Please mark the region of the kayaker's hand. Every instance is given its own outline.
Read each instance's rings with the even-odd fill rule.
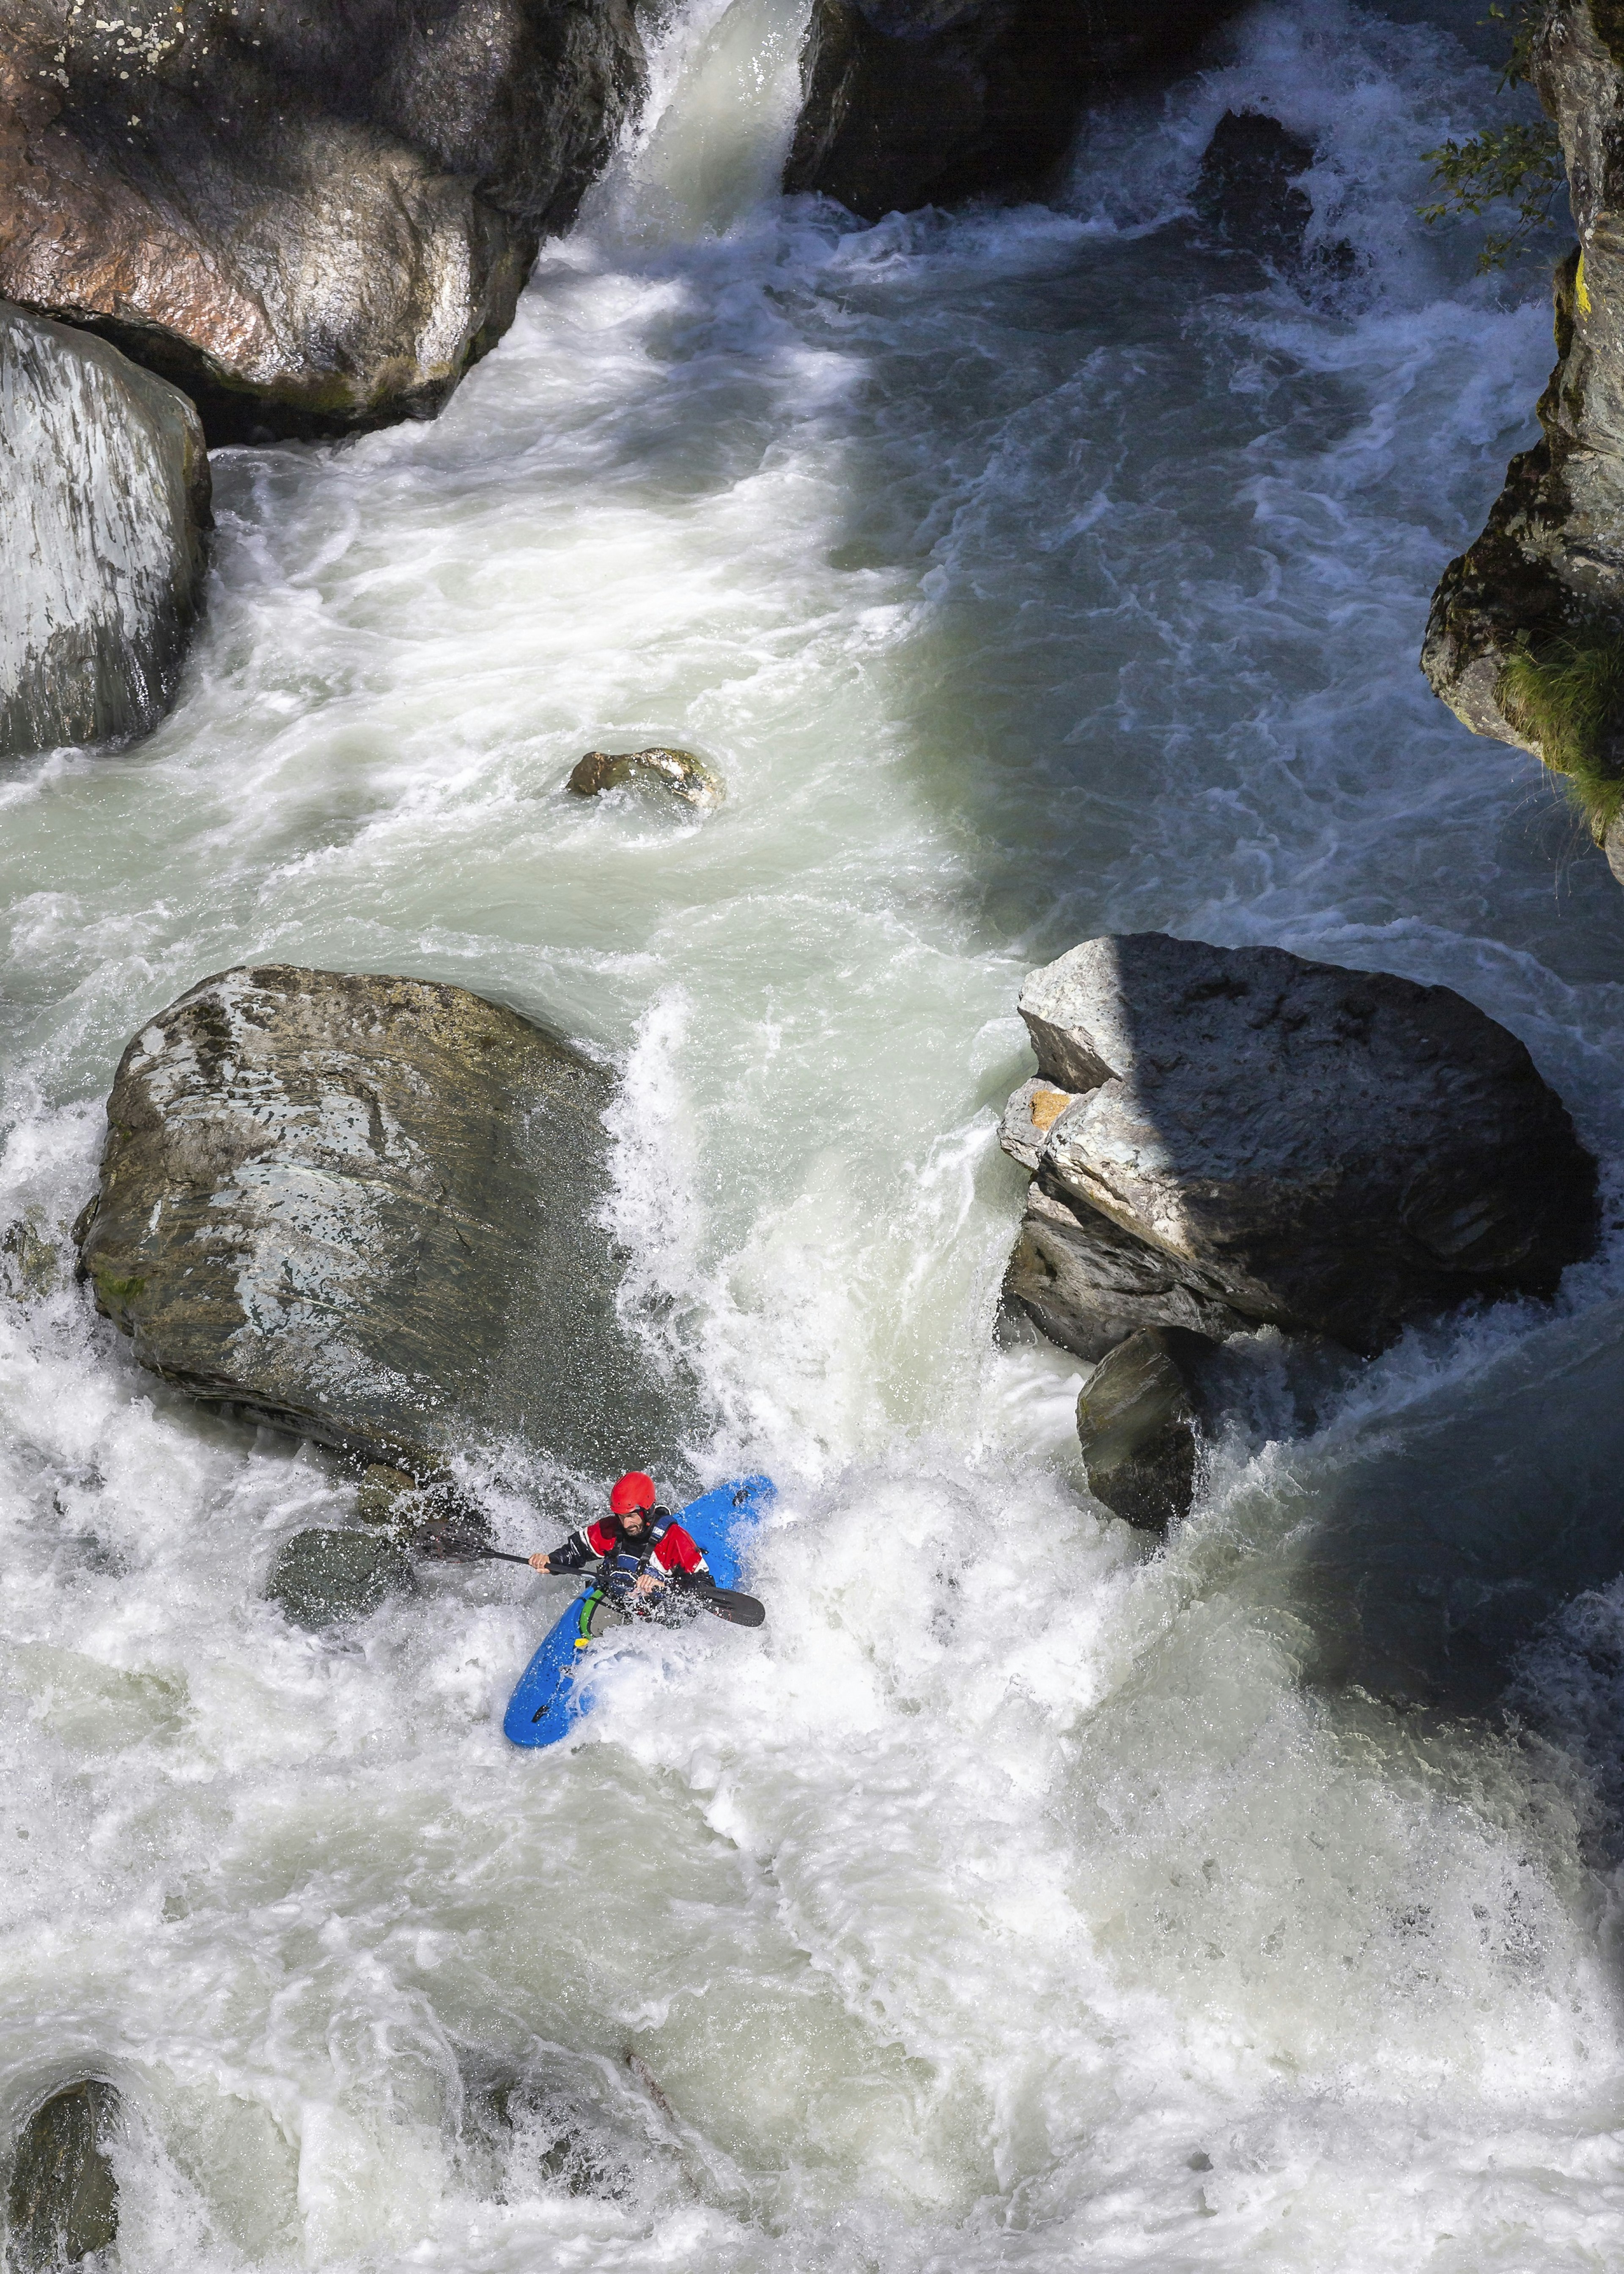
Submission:
[[[638,1577],[634,1584],[632,1590],[633,1594],[636,1596],[644,1596],[658,1591],[662,1583],[645,1572]]]
[[[529,1558],[530,1568],[539,1573],[550,1573],[552,1569],[550,1553],[538,1553]]]

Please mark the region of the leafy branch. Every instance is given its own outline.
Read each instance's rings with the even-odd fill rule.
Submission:
[[[1509,202],[1516,217],[1510,230],[1486,235],[1477,261],[1478,274],[1502,267],[1510,257],[1529,248],[1530,240],[1552,227],[1553,206],[1564,180],[1561,152],[1554,126],[1543,118],[1532,124],[1515,123],[1500,129],[1488,129],[1462,143],[1452,139],[1422,154],[1442,195],[1417,209],[1422,219],[1432,226],[1465,216],[1482,218],[1493,206]],[[1533,42],[1544,10],[1544,0],[1514,0],[1510,9],[1492,0],[1487,19],[1510,24],[1510,43],[1497,84],[1501,92],[1530,83]]]

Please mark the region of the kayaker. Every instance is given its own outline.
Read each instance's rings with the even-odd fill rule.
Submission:
[[[635,1471],[622,1476],[611,1489],[609,1517],[575,1531],[559,1548],[530,1558],[534,1570],[555,1575],[581,1570],[590,1564],[628,1555],[635,1561],[635,1594],[648,1593],[661,1583],[649,1566],[679,1586],[714,1586],[715,1583],[699,1544],[658,1502],[653,1479]]]

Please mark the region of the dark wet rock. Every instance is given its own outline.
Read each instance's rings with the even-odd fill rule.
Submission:
[[[1266,256],[1289,260],[1300,258],[1312,213],[1312,201],[1297,183],[1314,163],[1314,147],[1276,119],[1260,113],[1230,111],[1222,117],[1205,152],[1192,201],[1202,222],[1231,241]]]
[[[393,1523],[403,1502],[416,1495],[418,1482],[410,1472],[388,1465],[374,1464],[366,1466],[357,1494],[356,1514],[362,1523],[380,1525]]]
[[[680,801],[700,809],[712,809],[722,802],[726,793],[720,777],[703,760],[689,751],[653,745],[631,753],[612,754],[596,750],[586,753],[572,771],[567,786],[575,794],[587,798],[629,784],[648,784],[659,787]]]
[[[1624,779],[1624,15],[1593,0],[1553,0],[1541,19],[1531,55],[1537,87],[1560,134],[1578,246],[1557,268],[1554,282],[1556,365],[1538,408],[1542,440],[1510,461],[1505,484],[1477,539],[1446,568],[1432,603],[1421,661],[1432,689],[1472,731],[1527,750],[1560,772],[1573,772],[1575,756],[1605,783]],[[1601,700],[1582,728],[1577,751],[1561,730],[1564,707],[1539,702],[1537,680],[1546,669],[1592,665]],[[1581,801],[1602,840],[1617,793],[1598,801],[1581,791]],[[1624,873],[1623,850],[1609,854],[1616,873]]]
[[[609,1075],[553,1035],[462,989],[420,980],[270,966],[210,977],[148,1021],[126,1048],[113,1087],[99,1191],[74,1230],[99,1307],[132,1337],[137,1359],[196,1396],[425,1479],[441,1474],[451,1454],[472,1444],[511,1442],[599,1472],[660,1441],[667,1411],[616,1313],[619,1267],[598,1217],[607,1195],[604,1111],[613,1093]]]
[[[1188,63],[1202,36],[1237,11],[1236,0],[1175,0],[1152,10],[1121,0],[815,0],[802,54],[802,104],[784,179],[786,191],[827,193],[865,218],[981,193],[1033,188],[1064,158],[1086,103],[1130,77],[1170,72]]]
[[[8,2199],[7,2274],[49,2274],[113,2246],[118,2226],[118,2189],[105,2149],[121,2120],[121,2097],[113,2085],[91,2079],[58,2090],[25,2125],[14,2151]]]
[[[200,424],[188,398],[107,344],[0,302],[0,757],[131,736],[152,727],[169,706],[202,596],[210,514],[210,477]]]
[[[414,1593],[417,1582],[410,1557],[398,1544],[372,1532],[308,1529],[294,1534],[279,1551],[267,1583],[267,1594],[293,1623],[312,1630],[368,1615],[391,1595]]]
[[[214,442],[339,433],[436,411],[467,366],[501,335],[543,234],[567,227],[643,91],[643,54],[630,0],[429,0],[406,10],[368,0],[127,0],[106,17],[71,0],[0,0],[0,292],[41,312],[94,328],[193,395]]]
[[[1564,1267],[1592,1252],[1597,1236],[1596,1166],[1521,1043],[1450,990],[1311,962],[1271,947],[1228,950],[1152,933],[1092,940],[1028,976],[1019,1004],[1044,1077],[1078,1097],[1055,1118],[1044,1140],[1005,1291],[1048,1335],[1094,1359],[1141,1327],[1184,1327],[1216,1338],[1260,1323],[1326,1337],[1359,1352],[1381,1348],[1410,1321],[1473,1298],[1553,1291]]]
[[[28,1218],[17,1218],[9,1224],[0,1240],[0,1287],[15,1300],[26,1303],[50,1293],[58,1281],[63,1259],[56,1245]]]
[[[1176,1329],[1149,1328],[1136,1332],[1101,1359],[1079,1397],[1076,1421],[1090,1489],[1095,1498],[1135,1526],[1160,1532],[1188,1513],[1193,1495],[1200,1435],[1207,1411],[1202,1358],[1214,1348],[1205,1338]]]

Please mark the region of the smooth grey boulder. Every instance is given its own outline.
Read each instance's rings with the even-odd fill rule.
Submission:
[[[99,2080],[86,2080],[58,2090],[27,2120],[13,2151],[7,2207],[6,2274],[54,2274],[65,2264],[76,2264],[114,2244],[118,2227],[118,2189],[105,2147],[121,2120],[121,2098],[114,2086]]]
[[[1128,77],[1168,72],[1187,64],[1202,37],[1237,11],[1241,0],[1167,0],[1152,10],[1126,0],[814,0],[801,57],[802,102],[784,177],[786,192],[829,194],[864,218],[982,193],[1034,188],[1065,157],[1086,103]]]
[[[416,1593],[417,1580],[410,1558],[401,1546],[379,1533],[312,1528],[295,1533],[280,1549],[267,1583],[267,1597],[278,1604],[290,1621],[310,1630],[366,1616],[392,1595]]]
[[[131,736],[150,729],[169,706],[203,593],[210,514],[210,477],[201,425],[188,398],[107,344],[0,303],[0,757]]]
[[[631,0],[126,0],[104,14],[72,0],[0,0],[0,292],[42,313],[94,328],[192,395],[213,443],[338,434],[437,411],[466,369],[506,331],[542,236],[568,227],[642,96],[646,69]]]
[[[1407,1322],[1475,1297],[1552,1293],[1564,1267],[1591,1253],[1597,1238],[1596,1165],[1521,1043],[1450,990],[1305,960],[1275,948],[1223,949],[1153,933],[1093,939],[1028,976],[1019,1002],[1043,1076],[1076,1096],[1047,1130],[1007,1283],[1009,1299],[1063,1345],[1095,1359],[1142,1326],[1186,1327],[1215,1337],[1267,1322],[1369,1353],[1392,1340]]]
[[[1147,1328],[1136,1332],[1101,1359],[1079,1396],[1077,1427],[1090,1490],[1096,1499],[1136,1527],[1160,1532],[1188,1513],[1193,1495],[1206,1401],[1202,1393],[1202,1355],[1214,1348],[1205,1338],[1176,1329]]]
[[[590,797],[626,785],[652,785],[699,810],[713,810],[725,801],[725,785],[717,772],[692,752],[664,746],[650,746],[630,753],[616,754],[590,750],[579,760],[568,778],[568,788],[578,796]]]
[[[271,966],[211,976],[148,1021],[125,1049],[112,1090],[99,1189],[74,1230],[99,1307],[132,1337],[137,1359],[199,1397],[417,1476],[437,1474],[457,1449],[512,1442],[598,1472],[661,1441],[667,1412],[617,1313],[619,1266],[599,1218],[608,1192],[603,1112],[613,1093],[610,1076],[553,1035],[465,990],[427,981]]]

